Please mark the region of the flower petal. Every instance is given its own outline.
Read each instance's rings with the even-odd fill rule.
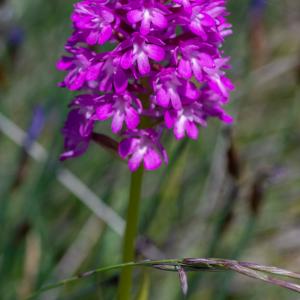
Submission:
[[[178,70],[179,74],[184,78],[187,79],[191,78],[192,74],[191,66],[189,61],[184,59],[181,59],[179,63]]]
[[[143,16],[143,12],[140,10],[132,10],[127,13],[127,18],[129,22],[129,23],[134,24],[142,20]]]
[[[153,15],[152,21],[155,26],[161,29],[163,29],[167,27],[168,25],[166,17],[162,14],[158,12],[154,11],[153,11],[152,15]]]
[[[198,81],[201,82],[203,79],[202,67],[199,61],[199,60],[194,59],[193,61],[192,59],[192,69],[195,76]]]
[[[156,103],[161,106],[164,107],[168,107],[170,100],[169,94],[167,93],[166,92],[163,88],[160,88],[157,93],[156,96]]]
[[[148,56],[143,52],[141,52],[137,57],[137,61],[139,72],[142,74],[140,75],[145,75],[149,73],[150,71],[150,66]]]
[[[64,57],[58,61],[56,66],[58,70],[60,70],[64,71],[71,67],[73,63],[73,59],[72,58]]]
[[[164,117],[165,123],[167,127],[168,129],[169,127],[169,129],[173,127],[176,120],[176,116],[173,116],[171,112],[169,110],[165,113]]]
[[[162,159],[160,155],[152,148],[148,148],[148,149],[145,155],[144,156],[144,166],[146,170],[154,170],[160,167],[162,163]]]
[[[150,27],[151,23],[149,18],[144,16],[142,20],[141,25],[140,31],[143,35],[147,35],[150,31]]]
[[[180,97],[176,91],[170,90],[169,92],[171,100],[172,105],[176,111],[177,110],[178,110],[182,108],[182,105]]]
[[[107,120],[110,116],[111,118],[112,110],[112,104],[108,103],[100,106],[96,109],[96,116],[98,120],[102,121]]]
[[[108,26],[105,26],[102,30],[100,35],[99,36],[98,42],[101,46],[102,45],[108,41],[112,35],[112,27],[110,25],[106,25]]]
[[[123,140],[119,143],[119,155],[124,159],[129,155],[131,154],[133,146],[133,140],[132,138],[128,138]]]
[[[192,139],[196,140],[198,137],[198,132],[199,132],[197,127],[194,122],[188,121],[187,121],[185,125],[185,128],[188,136]]]
[[[174,130],[174,134],[176,138],[177,139],[182,139],[185,135],[185,127],[186,119],[183,117],[182,117],[175,123]]]
[[[139,167],[143,159],[144,155],[143,151],[137,150],[132,156],[129,160],[128,163],[129,169],[133,172],[135,172]]]
[[[133,65],[133,53],[131,49],[130,51],[126,51],[122,56],[120,62],[122,68],[124,69],[128,69],[132,67]]]
[[[97,44],[100,34],[98,30],[91,30],[86,39],[87,44],[91,45],[92,46]]]
[[[159,62],[163,60],[165,56],[165,52],[163,48],[159,46],[153,44],[149,44],[146,49],[147,49],[148,56],[152,59]]]
[[[114,116],[113,114],[112,125],[112,129],[113,133],[118,133],[122,128],[125,117],[124,113],[123,113],[120,111],[115,111]]]
[[[116,74],[114,76],[114,86],[117,92],[120,93],[124,92],[126,90],[128,83],[128,79],[124,71],[120,68],[118,68]]]
[[[138,125],[140,121],[138,113],[132,108],[131,107],[127,109],[126,110],[126,116],[125,120],[126,124],[129,129],[135,129]]]
[[[92,66],[88,68],[86,75],[86,79],[89,81],[93,81],[96,80],[99,75],[101,68],[102,64],[100,63],[93,65]]]

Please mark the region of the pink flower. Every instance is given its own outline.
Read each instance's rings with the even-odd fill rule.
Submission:
[[[67,75],[61,85],[66,87],[73,91],[74,90],[79,90],[88,82],[92,72],[94,68],[94,62],[96,57],[94,53],[84,48],[75,48],[71,50],[72,56],[68,57],[65,56],[58,62],[57,67],[59,70],[68,71],[70,72]]]
[[[97,120],[102,121],[112,118],[112,129],[113,133],[117,133],[121,131],[121,130],[125,122],[127,128],[131,130],[136,129],[140,121],[138,110],[140,109],[141,105],[138,99],[134,98],[133,96],[128,93],[123,94],[119,94],[109,95],[100,96],[101,99],[96,111]]]
[[[116,19],[114,13],[108,9],[105,5],[105,1],[90,0],[77,3],[74,7],[75,9],[72,15],[72,20],[74,24],[75,29],[84,32],[85,36],[85,41],[90,45],[100,44],[101,45],[108,41],[111,38],[113,30],[113,23]]]
[[[204,113],[200,103],[196,102],[196,103],[189,104],[185,106],[180,110],[168,110],[165,115],[165,122],[167,127],[170,128],[174,127],[174,134],[177,139],[183,139],[186,133],[189,138],[196,140],[198,137],[199,130],[197,125],[206,126],[206,114]]]
[[[163,107],[168,108],[170,103],[173,108],[177,110],[181,109],[183,103],[185,99],[190,100],[195,100],[199,96],[199,92],[194,84],[191,82],[179,77],[175,69],[173,67],[168,69],[164,69],[159,73],[157,75],[154,81],[153,86],[154,91],[156,96],[155,98],[157,104]]]
[[[178,65],[178,71],[181,76],[186,79],[190,79],[194,75],[196,79],[200,82],[204,81],[203,75],[203,70],[205,67],[210,68],[214,68],[215,66],[214,57],[218,57],[214,48],[207,44],[199,42],[199,40],[190,41],[186,42],[182,42],[178,48],[175,53],[175,59]]]
[[[66,51],[70,54],[61,59],[58,64],[59,69],[68,72],[61,85],[73,91],[82,91],[82,95],[75,97],[70,106],[71,111],[63,130],[66,152],[62,155],[63,159],[80,155],[86,151],[98,123],[111,120],[111,130],[121,141],[119,145],[119,153],[122,158],[127,159],[130,170],[135,171],[141,164],[148,170],[153,170],[161,166],[163,162],[167,163],[167,155],[161,143],[162,132],[172,131],[177,139],[187,137],[196,140],[199,135],[200,128],[205,127],[210,118],[217,118],[227,124],[233,120],[223,109],[223,105],[228,102],[233,85],[226,75],[229,59],[223,56],[221,48],[225,37],[231,33],[231,25],[227,20],[226,0],[173,0],[169,1],[147,0],[83,0],[75,4],[72,18],[74,30],[66,45]]]
[[[120,57],[115,53],[109,53],[102,55],[101,60],[98,67],[96,69],[94,73],[93,71],[94,76],[90,79],[95,81],[95,85],[98,86],[99,91],[104,92],[110,92],[114,89],[118,93],[124,92],[127,88],[128,84],[128,79],[129,75],[121,68],[120,61]]]
[[[138,33],[134,33],[132,38],[126,41],[122,42],[116,50],[117,51],[122,51],[123,54],[121,58],[121,65],[123,69],[133,68],[136,62],[138,70],[141,75],[146,75],[150,73],[151,67],[149,59],[159,62],[163,60],[165,55],[165,52],[163,48],[163,42],[157,38],[145,37]]]
[[[158,141],[158,137],[156,132],[150,129],[146,130],[128,132],[128,137],[121,141],[119,148],[119,155],[123,158],[129,157],[128,164],[129,168],[132,172],[136,171],[143,162],[145,169],[150,170],[154,170],[160,167],[163,162],[167,163],[168,160],[166,152]]]
[[[159,3],[155,3],[155,1],[145,2],[145,6],[136,5],[138,6],[127,13],[127,18],[130,24],[135,25],[133,24],[141,23],[140,28],[140,34],[147,35],[153,28],[153,30],[157,29],[162,30],[168,26],[168,22],[165,16],[168,12],[165,6],[164,6]]]

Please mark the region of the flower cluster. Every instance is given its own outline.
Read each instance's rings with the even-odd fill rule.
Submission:
[[[229,67],[228,60],[220,49],[225,37],[231,33],[231,26],[227,21],[226,0],[85,0],[75,4],[72,19],[74,30],[65,47],[68,54],[58,62],[58,69],[68,72],[61,85],[73,91],[83,91],[70,104],[71,110],[63,130],[66,151],[62,155],[62,159],[78,156],[85,152],[91,139],[96,123],[110,119],[112,132],[120,137],[119,154],[122,158],[127,159],[130,170],[135,171],[142,163],[147,170],[157,169],[163,162],[167,163],[167,154],[160,142],[163,133],[168,129],[172,130],[176,139],[181,139],[187,136],[192,139],[198,139],[199,127],[206,126],[208,117],[216,117],[227,124],[233,120],[224,111],[222,107],[229,99],[229,91],[233,89],[231,81],[226,77],[225,70]]]

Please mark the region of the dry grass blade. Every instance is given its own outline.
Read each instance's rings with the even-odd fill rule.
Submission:
[[[270,276],[265,273],[257,271],[244,267],[239,264],[229,264],[228,268],[239,273],[255,279],[259,279],[259,280],[291,290],[300,293],[300,285],[295,283],[290,282],[280,279],[274,278]]]
[[[245,262],[240,262],[239,264],[242,266],[252,269],[265,272],[274,274],[287,277],[298,279],[300,279],[300,273],[294,272],[287,270],[270,266],[266,266],[253,263]]]
[[[255,263],[247,262],[241,262],[233,260],[219,259],[192,258],[191,258],[182,260],[184,264],[189,267],[192,266],[196,267],[195,270],[202,267],[203,265],[212,267],[213,269],[226,270],[231,270],[255,279],[257,279],[275,285],[292,290],[296,292],[300,293],[300,285],[295,283],[272,277],[269,274],[284,276],[293,278],[300,279],[300,274],[286,270],[275,267],[260,265]]]

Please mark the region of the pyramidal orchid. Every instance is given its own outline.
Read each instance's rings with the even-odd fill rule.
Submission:
[[[128,160],[129,170],[134,171],[142,164],[147,171],[159,168],[163,163],[167,163],[167,155],[162,144],[162,135],[168,131],[173,132],[176,139],[188,138],[197,139],[200,127],[206,126],[209,118],[219,118],[222,122],[230,123],[233,119],[224,112],[223,105],[228,102],[229,93],[234,87],[226,75],[229,59],[223,56],[221,48],[225,37],[231,34],[231,26],[227,19],[226,0],[146,0],[84,0],[75,4],[72,19],[74,30],[66,45],[67,54],[58,63],[58,68],[68,73],[60,85],[74,91],[82,92],[70,104],[70,112],[63,131],[65,139],[65,150],[60,159],[75,157],[83,154],[87,150],[96,123],[110,120],[112,132],[119,137],[119,157]]]

